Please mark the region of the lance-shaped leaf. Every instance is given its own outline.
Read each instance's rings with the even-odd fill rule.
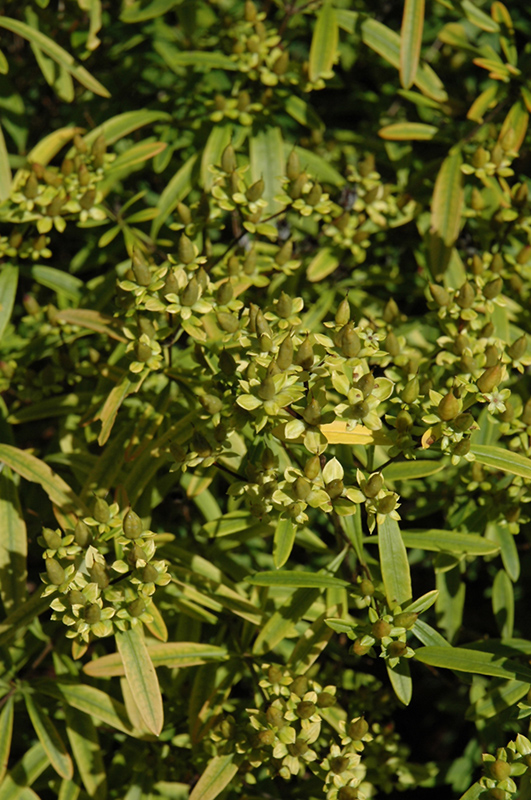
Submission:
[[[258,573],[247,578],[246,582],[252,585],[265,586],[278,586],[294,588],[338,588],[350,586],[349,582],[337,578],[332,575],[299,571],[273,572]]]
[[[383,521],[378,524],[378,542],[383,582],[388,605],[392,608],[396,605],[400,605],[412,598],[411,577],[406,548],[397,522],[387,515]]]
[[[520,573],[520,559],[514,535],[510,531],[507,526],[489,521],[487,528],[487,535],[499,544],[501,557],[503,565],[508,575],[514,583],[518,580]]]
[[[361,425],[357,425],[354,429],[348,429],[348,423],[345,421],[337,420],[335,422],[321,426],[321,430],[330,444],[348,444],[375,445],[390,446],[392,442],[383,431],[373,431]]]
[[[467,710],[466,715],[466,719],[487,719],[495,717],[513,706],[527,694],[529,690],[529,683],[522,681],[511,681],[506,682],[501,685],[497,685],[489,691],[482,697],[471,705]]]
[[[438,473],[446,467],[445,461],[431,460],[411,460],[399,462],[395,462],[383,467],[382,473],[386,482],[388,481],[407,480],[413,480],[433,475]]]
[[[154,0],[146,5],[138,0],[129,5],[120,13],[120,21],[128,23],[137,23],[156,18],[171,10],[180,3],[180,0]]]
[[[101,690],[91,686],[77,682],[73,683],[66,680],[57,679],[53,681],[41,681],[38,685],[39,691],[62,701],[65,706],[70,706],[93,717],[106,725],[129,735],[134,735],[134,731],[129,721],[124,705]],[[98,663],[99,659],[86,665],[85,671],[90,674],[87,668],[94,663]],[[121,661],[116,653],[117,658]]]
[[[9,157],[2,129],[0,125],[0,202],[6,200],[10,195],[12,180],[12,175],[9,163]]]
[[[495,542],[478,535],[438,529],[424,530],[418,530],[403,532],[402,537],[404,542],[407,547],[439,552],[445,552],[472,555],[490,555],[496,553],[499,549],[499,545]]]
[[[107,783],[101,748],[97,730],[90,716],[79,714],[71,708],[67,707],[63,709],[65,715],[67,735],[75,762],[80,776],[87,793],[92,800],[105,800],[107,793]]]
[[[288,601],[271,616],[262,629],[253,646],[253,654],[260,655],[272,649],[287,636],[291,634],[294,627],[318,598],[322,590],[311,588],[301,588],[296,591]]]
[[[2,532],[0,539],[0,594],[6,613],[21,605],[26,596],[26,581],[27,573],[26,568],[27,546],[26,527],[22,514],[18,493],[11,469],[5,468],[0,474],[0,528]]]
[[[28,163],[36,162],[43,165],[47,165],[64,146],[67,143],[72,140],[75,135],[82,132],[84,129],[73,126],[68,126],[54,131],[42,139],[30,152],[27,157]]]
[[[488,14],[482,10],[471,0],[463,0],[460,4],[463,12],[467,19],[482,30],[491,33],[497,33],[500,29],[498,23]]]
[[[184,67],[191,66],[199,69],[203,71],[209,71],[212,69],[220,69],[233,71],[238,69],[237,63],[222,53],[216,52],[185,50],[179,50],[168,42],[160,41],[155,41],[154,47],[169,68],[179,74]]]
[[[412,696],[412,680],[410,672],[409,662],[405,659],[401,659],[396,666],[392,667],[386,662],[388,676],[394,691],[399,700],[406,706],[410,703]]]
[[[162,697],[157,676],[142,634],[137,627],[124,632],[120,632],[116,634],[117,647],[123,664],[126,677],[141,715],[147,728],[158,736],[162,730],[163,722],[163,708]]]
[[[282,180],[285,168],[284,146],[281,128],[269,126],[261,130],[251,137],[249,146],[250,152],[251,178],[253,183],[263,179],[265,186],[262,199],[268,203],[267,207],[264,211],[264,216],[273,214],[281,210],[282,206],[274,199],[276,195],[280,194],[282,189]]]
[[[425,0],[405,0],[401,30],[400,61],[400,79],[403,87],[408,90],[415,82],[420,55],[424,22],[424,14]]]
[[[334,9],[331,0],[325,0],[318,14],[310,48],[309,67],[309,75],[310,81],[315,82],[321,77],[328,78],[330,74],[337,55],[338,35],[338,27]]]
[[[158,201],[157,206],[159,210],[159,214],[154,220],[151,227],[151,237],[156,238],[162,226],[168,217],[176,207],[179,202],[184,199],[191,190],[192,186],[192,174],[198,158],[198,154],[193,154],[175,174],[163,191]]]
[[[74,77],[84,86],[95,94],[105,97],[110,97],[108,90],[88,72],[85,68],[78,64],[70,54],[51,39],[39,31],[18,20],[0,15],[0,26],[17,34],[36,46]]]
[[[429,646],[418,648],[415,653],[416,659],[431,666],[450,669],[455,671],[503,678],[531,682],[531,669],[500,655],[471,649],[456,647]]]
[[[0,800],[20,800],[24,797],[27,787],[30,787],[41,774],[50,764],[47,753],[40,742],[38,742],[27,750],[20,760],[5,777],[0,786]]]
[[[44,590],[44,586],[40,586],[28,600],[11,612],[11,614],[0,623],[0,646],[3,646],[24,633],[24,629],[40,614],[44,612],[50,606],[51,597],[42,598],[41,595]]]
[[[161,121],[171,121],[171,116],[167,112],[142,109],[135,111],[128,111],[105,120],[105,122],[95,128],[85,135],[83,138],[87,146],[91,147],[98,137],[103,135],[108,146],[142,127]]]
[[[328,247],[322,247],[308,265],[306,276],[310,282],[318,282],[327,277],[335,271],[339,264],[339,257]]]
[[[382,128],[378,131],[378,135],[382,138],[387,140],[398,141],[431,140],[438,133],[439,128],[435,126],[422,123],[402,122],[389,125]]]
[[[221,756],[215,755],[209,762],[205,770],[190,795],[189,800],[213,800],[227,787],[238,771],[238,766],[235,762],[235,753]]]
[[[520,99],[512,105],[501,127],[498,139],[500,143],[510,134],[511,140],[509,150],[518,152],[525,138],[529,122],[529,113],[522,99]]]
[[[191,642],[167,642],[158,644],[150,644],[147,649],[148,653],[153,664],[157,667],[164,666],[170,668],[181,668],[199,665],[213,661],[220,661],[228,659],[228,653],[226,648],[220,646]],[[110,654],[85,664],[84,673],[93,677],[103,677],[120,676],[125,674],[125,668],[118,654]]]
[[[504,569],[500,569],[496,575],[493,583],[492,594],[492,606],[498,629],[503,640],[512,636],[514,623],[514,595],[512,583],[507,573]]]
[[[285,564],[291,554],[295,540],[296,526],[291,519],[284,519],[280,518],[276,527],[274,536],[273,557],[275,566],[278,570]]]
[[[291,669],[298,674],[302,674],[306,672],[319,657],[332,637],[333,629],[328,623],[325,612],[316,619],[306,630],[295,646],[288,660],[288,664]]]
[[[232,128],[232,124],[216,124],[212,129],[202,153],[200,172],[201,180],[206,191],[209,191],[212,187],[215,176],[208,168],[212,165],[216,166],[221,164],[221,157],[223,152],[231,140]]]
[[[457,149],[444,160],[437,176],[432,200],[431,217],[431,232],[441,240],[445,247],[451,247],[456,240],[459,233],[464,196],[461,171],[462,155]]]
[[[7,700],[0,714],[0,786],[2,784],[7,768],[11,747],[13,727],[14,711],[14,699],[11,695]]]
[[[27,690],[24,695],[27,710],[36,733],[42,745],[53,768],[62,778],[69,779],[73,778],[73,765],[72,760],[60,735],[52,721],[34,698]]]
[[[477,462],[496,470],[500,470],[506,472],[531,480],[531,459],[528,458],[518,453],[514,453],[501,447],[471,444],[471,450]]]
[[[0,340],[3,335],[10,320],[14,304],[18,281],[19,272],[18,267],[8,264],[4,264],[0,273]]]

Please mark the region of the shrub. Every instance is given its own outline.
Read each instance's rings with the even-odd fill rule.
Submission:
[[[0,797],[213,799],[219,796],[350,800],[421,787],[428,797],[527,797],[531,748],[523,722],[529,715],[531,632],[527,621],[531,404],[529,393],[530,208],[528,195],[529,23],[523,9],[446,0],[424,11],[424,0],[405,0],[403,8],[342,0],[255,3],[236,0],[171,0],[59,3],[13,4],[1,18],[0,247],[1,516],[0,591],[5,617],[0,627]]]

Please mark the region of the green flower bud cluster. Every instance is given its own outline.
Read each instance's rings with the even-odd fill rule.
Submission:
[[[141,623],[150,624],[154,618],[149,612],[156,586],[165,586],[170,580],[165,562],[154,559],[156,549],[151,532],[145,531],[141,519],[131,509],[121,516],[117,504],[108,505],[104,499],[97,497],[94,503],[92,516],[78,520],[74,529],[64,534],[59,530],[43,529],[40,543],[46,548],[44,554],[46,572],[41,576],[46,585],[42,596],[51,596],[52,619],[59,619],[69,628],[65,635],[85,647],[92,639],[108,636],[117,630],[123,631]],[[118,547],[122,557],[111,561],[106,557]]]
[[[488,796],[505,800],[517,795],[527,780],[521,781],[524,776],[528,775],[531,764],[531,741],[519,732],[515,740],[509,742],[506,747],[498,748],[495,756],[488,753],[483,753],[483,774],[478,783],[483,790],[488,790]],[[520,704],[524,715],[529,713],[529,706],[525,702]]]

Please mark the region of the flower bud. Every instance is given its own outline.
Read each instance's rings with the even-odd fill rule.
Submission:
[[[448,305],[450,298],[449,294],[445,288],[436,284],[430,284],[429,286],[431,295],[432,295],[434,301],[441,307]]]
[[[48,578],[51,584],[58,586],[64,582],[65,578],[65,571],[61,565],[56,559],[52,558],[47,558],[45,561],[45,566]]]
[[[320,405],[313,397],[302,414],[304,420],[310,425],[319,425],[322,417],[322,413]]]
[[[499,385],[502,377],[503,370],[501,364],[497,364],[486,369],[477,381],[477,386],[480,392],[485,393],[491,392],[494,387]]]
[[[80,208],[87,210],[93,207],[96,197],[96,189],[89,189],[82,195],[79,201]]]
[[[377,507],[378,513],[385,514],[389,514],[393,511],[396,506],[396,498],[392,494],[388,494],[381,498],[378,502]]]
[[[293,243],[291,240],[287,240],[284,244],[278,251],[275,257],[275,263],[279,266],[284,266],[291,259],[293,250]]]
[[[504,268],[504,261],[501,253],[496,253],[493,257],[490,266],[490,270],[495,273],[501,273]]]
[[[418,378],[414,377],[407,382],[401,394],[401,398],[403,402],[409,405],[413,404],[419,396],[420,386]]]
[[[384,484],[383,476],[379,473],[372,474],[370,477],[362,487],[362,490],[366,497],[371,498],[376,497],[382,488]]]
[[[466,309],[470,308],[473,304],[475,299],[475,290],[471,284],[467,281],[462,285],[457,294],[455,299],[457,303],[462,309]]]
[[[320,202],[322,195],[322,189],[321,184],[315,183],[305,199],[307,205],[314,207]]]
[[[90,625],[96,624],[100,621],[101,617],[101,609],[99,605],[95,603],[92,603],[85,606],[83,614],[85,621]]]
[[[497,277],[488,283],[483,287],[483,294],[486,299],[493,299],[499,295],[503,288],[503,281],[501,277]]]
[[[55,531],[49,528],[44,527],[42,533],[42,535],[46,543],[47,548],[54,550],[58,550],[61,546],[62,542],[62,537]]]
[[[439,403],[438,410],[439,417],[444,421],[450,421],[456,417],[460,410],[460,402],[455,396],[452,390],[446,394]]]
[[[393,626],[388,622],[382,619],[378,619],[371,627],[371,632],[372,636],[376,639],[381,639],[389,636]]]
[[[310,458],[306,463],[304,467],[304,473],[306,477],[310,480],[314,480],[320,474],[321,468],[320,458],[317,455]]]
[[[317,699],[317,706],[320,708],[330,708],[336,704],[336,697],[329,692],[323,691],[318,694]]]
[[[150,346],[144,342],[140,341],[135,343],[134,351],[136,360],[142,363],[146,363],[150,359],[152,355],[152,350]]]
[[[283,713],[281,709],[275,706],[269,706],[265,713],[266,719],[269,725],[275,727],[280,728],[284,726],[284,717]]]
[[[417,620],[419,615],[415,612],[401,612],[394,617],[394,626],[404,628],[408,630],[412,628]]]
[[[130,540],[134,540],[140,538],[143,532],[143,523],[139,516],[131,509],[129,509],[124,518],[123,523],[123,532],[125,537]]]
[[[485,363],[485,367],[493,367],[498,363],[500,355],[495,345],[489,345],[485,351],[485,356],[486,358]]]
[[[317,709],[316,705],[312,702],[308,701],[302,701],[297,704],[295,711],[296,715],[301,719],[305,720],[308,719],[316,713]]]
[[[61,165],[61,172],[65,177],[71,175],[74,170],[74,164],[73,160],[69,158],[65,158]]]
[[[385,349],[390,355],[394,357],[400,354],[400,346],[397,338],[394,332],[390,331],[387,335],[383,345]]]
[[[393,641],[388,645],[387,650],[388,655],[392,658],[400,658],[405,654],[407,650],[407,646],[405,642],[399,641]]]
[[[344,489],[344,482],[340,479],[335,479],[326,484],[325,488],[331,500],[334,500],[341,496]]]
[[[341,350],[343,355],[347,358],[352,358],[357,356],[361,349],[361,343],[359,337],[354,329],[354,324],[351,320],[340,330],[336,341],[337,345]]]
[[[92,514],[94,519],[98,522],[102,524],[107,524],[110,519],[110,510],[109,506],[106,501],[102,498],[96,497],[94,504],[93,510]]]
[[[303,370],[309,370],[313,366],[314,360],[314,356],[313,349],[308,335],[299,348],[296,355],[295,364],[302,367]]]
[[[191,307],[195,304],[199,297],[200,289],[197,280],[195,276],[193,276],[183,291],[180,299],[183,306],[187,307]]]
[[[469,413],[460,413],[453,421],[453,426],[456,430],[460,432],[464,432],[469,429],[474,422],[473,416]]]
[[[127,609],[131,617],[139,617],[145,612],[146,608],[145,601],[139,597],[129,604]]]
[[[248,188],[245,193],[246,197],[249,202],[255,202],[259,200],[262,196],[265,188],[265,184],[263,179],[259,179]]]
[[[150,268],[135,249],[132,256],[132,268],[135,280],[139,285],[144,286],[151,285],[152,277]]]
[[[93,538],[92,533],[90,529],[82,520],[78,520],[75,527],[74,532],[74,539],[77,545],[84,548],[88,547],[92,542]]]
[[[347,730],[348,735],[355,741],[360,741],[368,733],[369,729],[369,725],[363,717],[359,717],[361,718],[354,720],[348,725]]]
[[[238,329],[239,325],[238,318],[232,314],[222,312],[218,312],[216,316],[219,327],[225,332],[229,333],[233,333]]]
[[[82,592],[78,590],[72,589],[68,594],[68,601],[70,606],[77,605],[85,605],[87,601],[86,597]]]
[[[276,394],[276,388],[273,377],[266,377],[262,382],[258,388],[257,393],[258,396],[261,400],[266,401],[272,400]]]
[[[291,198],[295,200],[301,197],[304,186],[308,182],[308,178],[307,174],[303,171],[296,179],[289,188],[288,193]]]
[[[292,150],[288,157],[286,169],[286,174],[287,178],[291,181],[295,181],[300,174],[300,162],[299,157],[295,150]]]
[[[275,310],[278,316],[282,319],[286,319],[290,316],[292,312],[293,302],[290,296],[284,292],[282,292],[276,304]]]
[[[503,760],[497,759],[496,761],[492,762],[488,765],[489,771],[491,775],[495,780],[500,781],[506,780],[510,776],[511,772],[511,768],[510,764]]]
[[[90,577],[91,582],[96,583],[99,588],[104,589],[108,587],[109,583],[109,577],[105,566],[95,561],[92,567],[88,568],[88,572]]]
[[[195,250],[194,246],[192,242],[187,235],[183,233],[180,237],[178,245],[178,257],[181,263],[187,265],[193,262],[195,258]]]
[[[223,171],[229,174],[234,172],[237,168],[236,155],[232,144],[228,144],[225,148],[222,154],[221,159],[221,164]]]
[[[351,650],[351,652],[360,657],[366,654],[371,648],[371,646],[367,644],[362,644],[362,640],[358,639],[354,641]]]
[[[516,340],[507,350],[508,354],[512,360],[517,361],[526,353],[527,347],[527,338],[526,334],[524,334]]]

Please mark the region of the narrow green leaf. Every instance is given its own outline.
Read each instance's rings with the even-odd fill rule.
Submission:
[[[464,201],[461,170],[462,158],[460,151],[455,151],[444,160],[437,176],[432,200],[431,219],[431,232],[441,239],[443,244],[447,247],[451,247],[456,240],[459,233],[461,222],[461,213]]]
[[[104,136],[107,146],[112,144],[140,128],[156,122],[171,121],[171,115],[166,112],[142,109],[137,111],[128,111],[110,118],[100,125],[95,128],[83,137],[86,144],[90,147],[100,135]]]
[[[458,800],[479,800],[480,797],[484,795],[485,789],[479,782],[475,782]]]
[[[19,272],[18,267],[10,264],[4,264],[0,273],[0,340],[4,333],[10,320],[14,304],[18,281]]]
[[[9,158],[7,149],[2,129],[0,125],[0,202],[2,202],[8,198],[11,192],[12,180],[12,175],[9,163]]]
[[[159,211],[159,215],[155,218],[151,227],[151,237],[156,238],[162,226],[168,217],[176,207],[179,202],[189,193],[192,187],[192,174],[198,158],[198,154],[194,154],[189,158],[168,183],[161,195],[157,204]]]
[[[392,608],[396,605],[400,605],[412,598],[411,578],[406,548],[397,522],[387,515],[382,523],[378,524],[378,541],[383,582],[388,605]]]
[[[423,460],[408,460],[410,461],[397,462],[384,466],[382,471],[385,481],[412,480],[429,476],[436,474],[442,471],[447,465],[445,461]]]
[[[40,741],[25,752],[21,759],[5,777],[0,786],[0,800],[23,800],[24,794],[26,790],[41,774],[49,765],[49,759]]]
[[[461,576],[459,565],[448,570],[436,572],[436,586],[439,593],[436,600],[437,623],[444,631],[449,641],[453,641],[461,627],[466,593],[466,585]]]
[[[410,604],[403,608],[403,612],[414,612],[419,614],[422,613],[432,606],[436,601],[438,594],[438,590],[431,590],[415,600]]]
[[[4,646],[13,639],[23,635],[26,627],[39,615],[49,608],[52,597],[41,598],[41,596],[44,586],[40,586],[26,602],[19,606],[6,618],[0,624],[0,646]]]
[[[496,104],[500,89],[500,83],[497,81],[492,81],[491,85],[486,88],[474,101],[467,113],[467,118],[479,123],[482,123],[485,115],[489,109],[493,108]]]
[[[125,445],[127,440],[132,436],[132,432],[128,427],[121,430],[105,448],[101,454],[96,460],[87,476],[81,492],[81,497],[83,501],[87,500],[91,493],[98,489],[102,492],[108,491],[113,485],[116,485],[116,480],[123,466]]]
[[[321,615],[305,630],[303,635],[297,642],[288,660],[288,664],[295,674],[303,674],[314,664],[326,647],[332,636],[333,630],[326,619],[326,612]]]
[[[498,629],[503,640],[509,638],[513,635],[514,617],[514,594],[511,580],[504,569],[500,569],[496,575],[493,583],[492,598],[492,606]]]
[[[330,78],[332,74],[332,67],[337,57],[338,39],[338,26],[331,0],[325,0],[318,14],[310,48],[309,65],[309,75],[310,81],[315,82],[321,78]]]
[[[333,186],[340,187],[345,184],[345,179],[340,172],[319,155],[311,151],[301,147],[294,147],[288,141],[284,145],[284,155],[287,159],[293,149],[299,157],[300,161],[301,169],[306,170],[311,177],[321,182],[329,184]]]
[[[39,691],[58,699],[66,706],[70,706],[95,718],[107,725],[129,735],[135,735],[127,715],[124,705],[101,690],[91,686],[77,682],[75,683],[59,679],[52,681],[41,681],[38,685]],[[99,662],[96,660],[85,665],[84,671],[90,674],[89,666]]]
[[[67,511],[78,510],[86,514],[88,510],[63,479],[51,470],[49,466],[31,454],[10,445],[0,444],[0,460],[28,481],[40,484],[50,500],[62,510]]]
[[[307,279],[311,282],[318,282],[323,280],[335,271],[339,265],[339,259],[329,247],[321,247],[308,266],[306,274]]]
[[[471,22],[482,30],[491,33],[497,33],[500,29],[498,23],[494,21],[494,19],[480,8],[471,0],[463,0],[460,4],[465,17]]]
[[[272,649],[287,636],[291,634],[294,627],[318,598],[321,593],[319,589],[307,588],[301,588],[296,591],[288,601],[270,617],[260,632],[253,646],[253,654],[261,655]]]
[[[529,690],[529,682],[525,681],[509,681],[500,686],[497,686],[485,694],[482,698],[478,700],[470,706],[466,713],[466,718],[474,720],[479,719],[489,719],[497,716],[513,706],[527,694]]]
[[[284,145],[281,128],[268,126],[262,129],[250,139],[250,153],[251,179],[253,183],[261,179],[265,182],[265,188],[262,198],[269,204],[264,210],[264,216],[273,214],[281,210],[282,206],[274,200],[275,196],[281,193],[285,167]]]
[[[102,426],[98,439],[98,444],[101,446],[106,443],[111,433],[119,410],[124,400],[134,389],[133,384],[126,375],[122,379],[110,392],[102,408],[97,414],[95,418],[101,420]]]
[[[46,166],[63,147],[67,143],[72,140],[75,135],[82,132],[84,129],[73,126],[69,126],[54,131],[39,141],[39,142],[30,152],[27,157],[28,163],[35,162]]]
[[[518,152],[525,138],[529,122],[529,113],[521,97],[511,107],[502,124],[498,137],[500,143],[510,130],[514,136],[514,140],[511,146],[511,151]]]
[[[503,657],[486,652],[464,648],[453,647],[428,646],[419,648],[415,652],[416,659],[431,666],[450,669],[455,671],[503,678],[531,682],[531,669]]]
[[[471,451],[475,457],[477,462],[496,470],[500,470],[506,472],[531,480],[531,459],[528,458],[518,453],[514,453],[501,447],[487,446],[472,444]]]
[[[284,106],[288,114],[300,124],[313,129],[321,130],[325,127],[324,123],[311,105],[296,95],[291,94],[284,100]]]
[[[179,50],[168,42],[160,40],[154,42],[154,47],[156,51],[171,70],[179,74],[181,69],[190,65],[203,71],[209,71],[213,69],[220,69],[233,71],[238,69],[237,63],[222,53],[218,52],[183,50]]]
[[[31,267],[31,276],[40,284],[57,292],[74,301],[78,301],[81,296],[81,292],[84,287],[83,281],[65,271],[50,266],[37,264]]]
[[[405,659],[401,659],[396,666],[392,667],[386,661],[387,672],[394,691],[398,699],[406,706],[410,703],[412,696],[412,680],[410,672],[409,662]]]
[[[292,551],[295,540],[296,528],[291,519],[284,519],[280,518],[277,525],[274,536],[273,557],[275,566],[278,570],[287,562]]]
[[[154,0],[146,6],[140,2],[135,2],[124,9],[120,15],[120,21],[128,23],[137,23],[156,18],[171,10],[180,4],[183,0]]]
[[[351,586],[348,582],[330,575],[321,572],[317,573],[299,571],[276,572],[276,571],[258,573],[246,579],[246,582],[252,585],[263,586],[280,586],[292,588],[317,588],[324,589],[330,587],[334,588]]]
[[[13,425],[25,422],[57,417],[70,414],[75,409],[85,408],[91,400],[93,395],[87,392],[79,393],[76,394],[72,393],[67,395],[55,396],[22,408],[9,415],[8,422]]]
[[[439,131],[438,127],[431,125],[422,123],[402,122],[385,126],[378,131],[378,135],[383,139],[397,141],[403,141],[430,140],[434,138]]]
[[[6,57],[4,53],[0,49],[0,74],[5,75],[7,75],[9,71],[9,65]]]
[[[221,163],[221,157],[224,150],[230,142],[232,131],[232,124],[218,124],[213,127],[207,141],[202,154],[200,172],[201,180],[206,191],[210,191],[214,181],[214,175],[209,169],[210,165],[219,166]]]
[[[488,535],[492,534],[494,541],[499,543],[501,556],[503,565],[507,573],[513,582],[518,580],[520,573],[520,560],[518,550],[516,544],[515,537],[510,531],[507,526],[500,524],[490,522],[487,527],[487,531]]]
[[[97,730],[90,716],[78,713],[68,706],[63,709],[65,716],[67,734],[75,763],[84,786],[91,800],[105,800],[107,793],[107,783],[101,748]]]
[[[7,700],[0,714],[0,787],[6,773],[11,748],[14,716],[14,699],[11,695]]]
[[[0,26],[17,34],[37,46],[47,55],[66,70],[84,86],[95,94],[104,97],[110,97],[108,90],[87,71],[84,67],[80,66],[70,54],[51,39],[28,25],[16,19],[0,16]]]
[[[25,692],[24,697],[27,710],[36,733],[45,751],[52,766],[55,770],[62,778],[69,779],[73,778],[73,764],[71,758],[57,729],[46,713],[38,704],[29,692]]]
[[[475,534],[462,533],[437,529],[425,530],[411,530],[402,534],[403,541],[407,547],[428,550],[438,552],[463,553],[470,555],[487,555],[495,553],[500,549],[497,543]]]
[[[448,641],[437,631],[427,623],[420,619],[418,619],[413,627],[412,631],[422,644],[428,646],[451,647]]]
[[[73,780],[68,780],[64,779],[61,783],[58,796],[58,800],[77,800],[81,791],[80,786]]]
[[[220,646],[191,642],[167,642],[158,644],[150,644],[147,649],[151,661],[155,667],[182,668],[208,663],[212,661],[220,661],[228,659],[228,653],[226,648]],[[105,677],[120,676],[125,674],[125,667],[118,653],[103,656],[86,664],[83,672],[92,677]]]
[[[148,729],[158,736],[162,730],[163,722],[163,710],[162,697],[155,669],[152,662],[142,633],[136,627],[124,632],[120,632],[116,634],[117,647],[124,667],[126,677],[142,717]]]
[[[221,756],[215,755],[209,762],[205,770],[189,796],[189,800],[214,800],[230,783],[238,771],[238,766],[234,761],[236,756],[235,752],[230,754]]]
[[[64,322],[103,334],[117,341],[127,341],[120,331],[121,330],[112,317],[95,310],[82,308],[67,308],[58,312],[57,317],[58,320]]]
[[[424,0],[405,0],[401,30],[400,63],[399,67],[401,84],[405,89],[409,89],[415,82],[420,55],[424,22],[424,11],[425,4]]]
[[[6,467],[0,474],[0,528],[2,532],[0,539],[0,595],[6,613],[10,613],[14,608],[20,607],[26,598],[26,585],[27,571],[26,567],[27,547],[26,527],[22,513],[16,485],[11,470]]]

